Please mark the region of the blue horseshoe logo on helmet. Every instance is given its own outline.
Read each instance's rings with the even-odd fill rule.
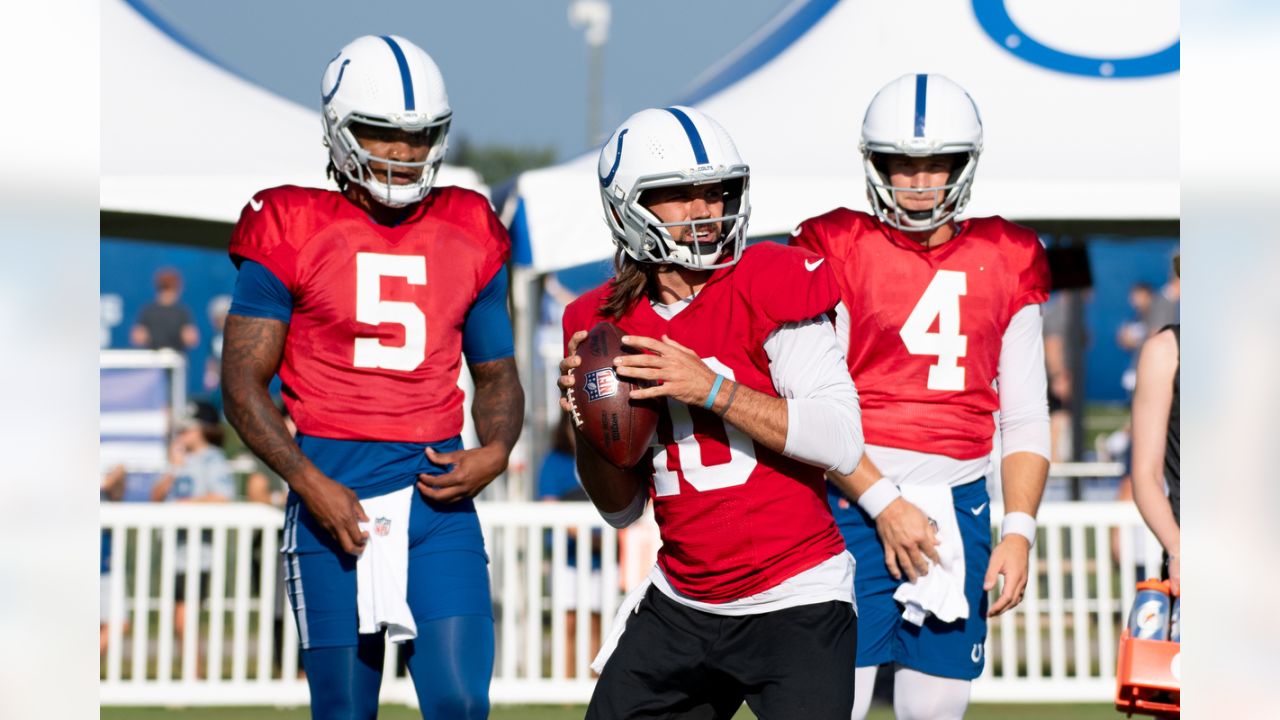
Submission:
[[[612,181],[619,167],[621,155],[623,147],[623,139],[630,128],[625,128],[619,133],[616,153],[612,167],[606,176],[600,176],[599,180],[602,187],[607,187]]]
[[[1180,37],[1164,49],[1145,55],[1133,57],[1106,58],[1077,55],[1052,48],[1032,38],[1013,21],[1006,7],[1006,0],[973,0],[974,13],[981,27],[998,46],[1024,61],[1058,72],[1104,79],[1148,77],[1180,71]]]
[[[322,102],[327,105],[335,95],[342,81],[346,66],[352,61],[348,58],[341,64],[337,78],[333,87],[328,93],[322,95]],[[335,61],[337,59],[336,55],[334,59]]]

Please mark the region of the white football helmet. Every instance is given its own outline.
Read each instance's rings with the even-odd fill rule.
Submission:
[[[350,181],[365,187],[378,202],[391,207],[402,207],[422,200],[429,192],[445,155],[451,110],[441,73],[429,55],[415,44],[399,36],[362,36],[344,47],[328,65],[322,77],[322,119],[332,164]],[[432,145],[425,162],[403,162],[374,156],[360,146],[351,129],[353,123],[398,129],[413,132],[426,131]],[[393,168],[422,168],[421,178],[411,184],[393,184],[389,173]],[[386,177],[375,177],[368,165],[370,160],[387,166]]]
[[[881,88],[869,104],[863,121],[860,148],[863,156],[869,202],[877,216],[885,223],[900,230],[912,232],[931,230],[949,222],[967,203],[983,141],[981,120],[974,102],[964,89],[940,74],[907,74]],[[929,188],[894,188],[879,162],[879,156],[892,154],[920,157],[948,154],[963,154],[963,161],[957,162],[946,185]],[[897,192],[941,191],[942,198],[931,211],[911,212],[899,207]]]
[[[672,263],[697,270],[710,270],[735,264],[744,249],[749,213],[749,168],[743,161],[728,133],[715,121],[694,108],[677,106],[639,111],[623,122],[602,147],[598,164],[598,178],[606,218],[615,244],[636,261],[651,263]],[[666,224],[642,204],[644,192],[655,188],[682,185],[702,185],[720,182],[726,187],[724,216]],[[722,231],[714,243],[696,242],[695,226],[720,221]],[[669,228],[688,225],[692,242],[687,244],[675,242]]]

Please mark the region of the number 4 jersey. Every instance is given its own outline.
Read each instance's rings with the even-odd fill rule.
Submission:
[[[479,293],[504,265],[509,253],[508,236],[483,196],[455,187],[436,187],[405,221],[393,227],[379,225],[338,192],[287,186],[261,191],[246,206],[233,233],[229,251],[234,261],[251,260],[265,266],[288,290],[294,301],[280,372],[286,402],[301,434],[323,438],[427,443],[453,437],[461,431],[463,393],[457,386],[462,354],[462,328]]]
[[[822,469],[784,456],[758,444],[711,411],[668,399],[660,408],[650,493],[663,542],[657,562],[672,586],[686,596],[702,602],[723,603],[762,592],[841,553],[845,548],[827,504]],[[668,321],[643,298],[614,322],[626,333],[660,339],[665,335],[695,352],[714,371],[760,393],[777,397],[764,342],[782,324],[808,320],[833,310],[839,299],[836,281],[815,255],[769,242],[748,247],[736,265],[717,270],[695,298]],[[610,290],[607,283],[569,304],[562,319],[565,337],[594,326]]]
[[[1047,301],[1050,282],[1046,254],[1034,231],[997,217],[969,219],[960,223],[955,238],[929,250],[866,214],[841,208],[803,222],[793,234],[792,244],[812,250],[827,258],[836,274],[849,318],[848,365],[859,394],[866,443],[969,460],[989,454],[995,427],[993,413],[1000,408],[995,382],[1003,335],[1013,315],[1024,306]]]

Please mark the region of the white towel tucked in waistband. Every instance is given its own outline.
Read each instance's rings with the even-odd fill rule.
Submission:
[[[400,643],[416,638],[417,628],[407,601],[408,530],[410,510],[415,486],[410,486],[401,490],[359,501],[369,520],[358,525],[370,535],[356,565],[357,589],[358,633],[374,634],[386,629],[389,641]]]
[[[952,622],[969,616],[969,604],[964,592],[965,576],[964,546],[957,521],[951,486],[933,485],[926,486],[906,484],[899,487],[903,498],[920,508],[923,513],[937,523],[939,544],[936,548],[941,562],[940,566],[929,559],[929,571],[914,582],[902,583],[894,593],[894,599],[904,604],[902,618],[920,627],[928,614],[932,614],[943,622]]]

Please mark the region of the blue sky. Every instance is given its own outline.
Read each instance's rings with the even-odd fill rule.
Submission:
[[[421,45],[441,66],[455,114],[454,132],[475,142],[554,147],[560,160],[585,150],[587,53],[583,32],[568,25],[569,0],[469,0],[460,3],[431,0],[355,3],[332,0],[220,0],[216,3],[175,0],[132,0],[151,11],[232,70],[278,94],[311,108],[318,105],[320,75],[325,65],[350,39],[363,34],[399,34]],[[668,103],[681,96],[699,74],[727,54],[784,7],[787,0],[613,0],[609,43],[605,49],[603,126],[606,132],[639,108]]]

